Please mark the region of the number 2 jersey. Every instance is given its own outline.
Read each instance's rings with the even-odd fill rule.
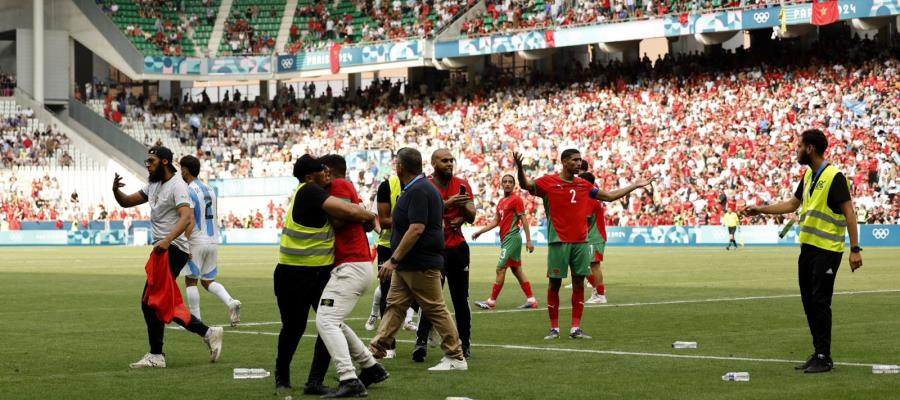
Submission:
[[[548,235],[548,243],[583,243],[587,242],[589,230],[589,219],[593,214],[596,201],[593,197],[598,189],[584,179],[576,177],[571,182],[563,179],[557,174],[548,174],[534,181],[536,187],[535,194],[543,198],[544,207],[549,220],[547,231]]]
[[[193,204],[194,220],[194,224],[189,241],[191,245],[210,244],[218,244],[219,230],[217,222],[217,199],[213,189],[196,178],[188,186],[188,191]]]

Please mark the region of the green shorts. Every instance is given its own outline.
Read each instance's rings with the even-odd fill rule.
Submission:
[[[573,276],[590,276],[591,251],[589,243],[551,243],[548,247],[548,270],[547,274],[548,278],[554,278],[561,279],[567,277],[569,268],[571,268]]]
[[[516,268],[521,266],[522,238],[518,235],[508,235],[501,244],[500,258],[497,265],[497,269],[501,269],[509,267]]]
[[[605,250],[606,243],[604,242],[589,243],[590,249],[591,259],[591,263],[598,263],[603,261],[603,254]]]

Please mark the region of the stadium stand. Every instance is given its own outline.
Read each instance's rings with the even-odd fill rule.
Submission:
[[[480,223],[492,218],[492,206],[499,198],[499,172],[513,170],[509,154],[517,145],[537,172],[552,172],[560,148],[570,145],[583,149],[604,187],[623,185],[646,170],[659,177],[655,191],[631,196],[627,201],[609,204],[609,222],[615,225],[717,225],[724,211],[792,195],[785,187],[801,173],[793,157],[794,136],[807,127],[825,128],[833,139],[844,144],[832,146],[831,159],[844,166],[869,221],[897,221],[900,153],[900,113],[897,100],[900,89],[896,49],[878,49],[870,42],[846,41],[830,45],[823,40],[815,50],[803,53],[784,47],[772,53],[739,50],[736,54],[715,53],[673,57],[631,65],[592,65],[559,72],[564,81],[534,75],[530,84],[498,71],[488,72],[482,82],[461,83],[430,95],[401,94],[401,84],[377,84],[359,93],[356,101],[341,97],[297,100],[282,90],[272,102],[213,103],[203,107],[159,105],[150,113],[132,110],[125,114],[142,116],[122,122],[127,132],[148,145],[160,141],[182,154],[198,152],[217,178],[289,176],[292,160],[307,152],[348,152],[367,149],[394,149],[410,142],[427,153],[438,147],[449,147],[460,155],[460,169],[476,192],[487,194],[476,198]],[[363,198],[370,199],[377,184],[371,171],[351,171]],[[203,123],[195,136],[187,124],[193,112]],[[541,217],[543,212],[535,198],[528,198],[529,208]],[[821,52],[828,48],[853,49],[845,52]],[[832,82],[845,82],[844,89],[834,89]],[[775,222],[761,218],[756,223]]]
[[[225,23],[223,36],[219,50],[219,54],[226,55],[244,55],[271,54],[274,50],[282,18],[286,5],[286,0],[236,0],[232,5],[229,17]]]
[[[212,31],[220,0],[189,0],[179,1],[157,0],[102,0],[101,6],[139,51],[146,55],[156,55],[191,56],[204,54]]]

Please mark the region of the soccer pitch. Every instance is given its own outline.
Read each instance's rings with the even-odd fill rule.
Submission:
[[[900,248],[866,248],[863,269],[851,274],[845,258],[838,275],[834,300],[833,356],[837,367],[832,373],[807,375],[792,369],[813,351],[797,289],[796,260],[800,248],[749,248],[728,252],[721,248],[608,248],[604,269],[609,305],[586,307],[582,327],[594,340],[542,340],[549,327],[546,309],[545,248],[540,248],[523,260],[541,306],[541,310],[514,310],[525,298],[510,273],[494,312],[473,309],[473,354],[466,372],[427,372],[442,357],[439,348],[430,348],[426,364],[411,362],[413,333],[400,331],[397,358],[383,361],[392,378],[368,389],[371,398],[400,399],[442,399],[453,396],[487,399],[721,399],[799,398],[872,399],[898,398],[900,375],[873,375],[870,364],[900,364]],[[274,380],[232,380],[233,367],[273,369],[279,318],[271,283],[277,247],[223,247],[220,251],[220,280],[243,305],[243,326],[226,329],[222,361],[210,365],[206,348],[197,336],[169,328],[166,334],[167,369],[130,371],[128,366],[147,351],[146,332],[139,305],[148,248],[81,247],[77,248],[0,248],[0,397],[4,400],[60,397],[68,399],[274,399]],[[483,300],[490,292],[498,248],[472,248],[471,300]],[[306,379],[314,338],[305,337],[295,357],[292,378],[298,399]],[[210,324],[227,324],[227,310],[213,295],[201,290],[203,319]],[[364,340],[374,336],[362,328],[371,303],[371,290],[362,299],[349,323]],[[570,290],[562,289],[561,329],[567,333],[570,321]],[[720,376],[729,371],[749,371],[751,382],[723,382]],[[700,348],[679,350],[670,348],[675,340],[697,341]],[[336,386],[332,365],[326,385]],[[306,335],[315,335],[315,324],[309,323]]]

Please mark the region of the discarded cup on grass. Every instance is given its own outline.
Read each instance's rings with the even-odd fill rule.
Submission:
[[[233,373],[233,379],[263,379],[269,377],[270,373],[264,369],[258,368],[234,368]]]
[[[872,365],[872,374],[895,374],[900,373],[900,366],[896,365]]]
[[[697,342],[681,341],[676,341],[672,343],[672,348],[677,349],[696,349],[698,346]]]
[[[750,380],[749,372],[729,372],[722,376],[722,381],[728,381],[745,382]]]

